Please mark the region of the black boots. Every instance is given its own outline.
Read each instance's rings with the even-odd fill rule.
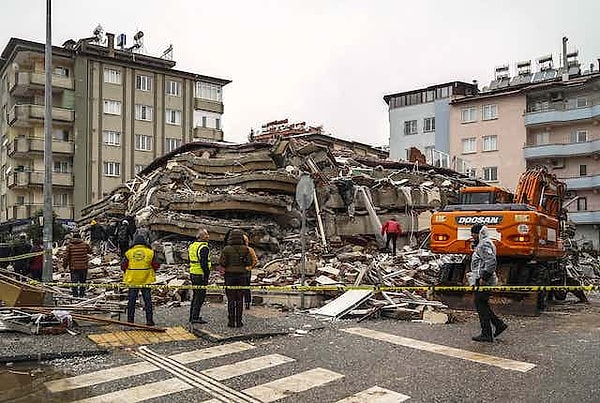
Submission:
[[[493,342],[493,340],[492,336],[486,336],[482,334],[480,334],[480,335],[472,337],[472,340],[478,342]]]
[[[499,322],[499,323],[495,328],[494,337],[497,337],[508,328],[508,326],[507,324],[503,322]]]

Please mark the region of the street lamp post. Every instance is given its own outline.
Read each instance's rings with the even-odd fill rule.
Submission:
[[[52,198],[52,96],[52,52],[51,29],[51,0],[46,0],[46,33],[45,56],[45,106],[44,127],[45,131],[44,154],[44,182],[43,191],[44,195],[43,218],[43,232],[44,260],[42,278],[44,282],[48,282],[52,281],[52,263],[53,223]]]

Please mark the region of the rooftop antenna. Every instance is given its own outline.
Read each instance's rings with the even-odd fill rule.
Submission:
[[[140,54],[143,50],[143,39],[144,35],[143,31],[138,31],[134,36],[133,38],[135,43],[127,50],[135,51],[139,49]]]
[[[169,45],[165,51],[164,51],[160,57],[161,58],[167,60],[173,60],[173,44],[169,44]]]

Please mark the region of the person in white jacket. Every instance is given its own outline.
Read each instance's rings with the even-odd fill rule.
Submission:
[[[496,273],[497,260],[496,259],[496,248],[493,242],[489,236],[488,229],[481,224],[475,224],[471,229],[471,234],[474,240],[474,248],[471,260],[471,271],[469,277],[469,284],[472,286],[496,286],[498,281]],[[493,342],[493,337],[497,337],[508,327],[492,310],[489,304],[490,293],[487,291],[475,291],[474,296],[474,302],[479,317],[481,329],[481,334],[473,337],[472,340],[479,342]],[[492,324],[494,327],[494,332],[492,335]]]

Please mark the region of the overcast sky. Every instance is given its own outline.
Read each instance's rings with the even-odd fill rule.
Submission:
[[[284,118],[324,126],[326,131],[338,137],[379,145],[387,144],[389,135],[388,115],[383,95],[454,80],[489,82],[495,66],[510,63],[513,70],[515,62],[554,53],[556,64],[563,34],[568,36],[570,47],[579,49],[581,62],[586,66],[600,56],[600,0],[506,0],[502,1],[422,0],[409,1],[397,0],[236,0],[53,0],[53,45],[60,45],[66,40],[89,36],[99,22],[107,32],[127,34],[129,41],[137,30],[145,31],[145,52],[158,56],[172,42],[177,68],[233,80],[224,90],[225,115],[223,120],[226,141],[244,141],[252,127],[257,128],[263,123]],[[11,36],[45,42],[45,0],[2,1],[0,16],[0,43],[3,48]]]

